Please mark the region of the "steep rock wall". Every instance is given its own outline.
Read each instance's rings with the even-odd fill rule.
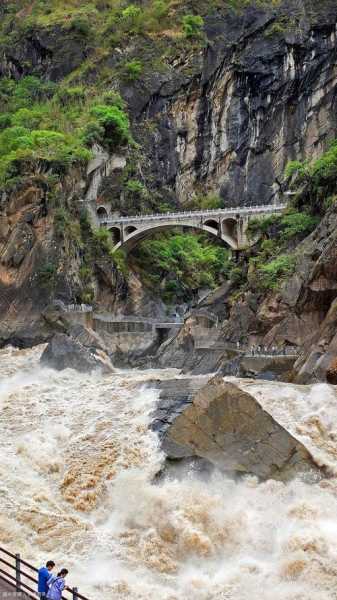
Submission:
[[[171,95],[166,82],[141,110],[142,114],[160,121],[152,153],[158,180],[173,185],[177,197],[183,204],[196,192],[220,192],[226,206],[270,203],[281,194],[284,169],[289,160],[318,156],[337,132],[336,113],[336,87],[337,83],[336,58],[336,7],[331,3],[325,3],[320,15],[313,15],[308,2],[288,2],[279,11],[267,12],[252,7],[240,15],[209,18],[206,22],[208,42],[204,55],[196,57],[192,69],[195,73],[189,81],[180,82],[181,87]]]

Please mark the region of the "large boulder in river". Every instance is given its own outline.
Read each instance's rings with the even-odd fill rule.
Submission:
[[[175,459],[203,458],[222,470],[233,473],[237,472],[254,474],[261,478],[274,478],[287,479],[303,472],[318,472],[318,468],[315,464],[308,450],[273,418],[259,403],[254,397],[231,382],[225,382],[221,377],[215,377],[193,395],[185,394],[185,402],[179,397],[176,408],[172,406],[172,399],[162,398],[161,413],[156,412],[156,427],[162,439],[162,447],[168,458]],[[165,405],[168,409],[165,416]]]
[[[109,358],[106,353],[99,349],[88,348],[76,340],[64,334],[56,334],[48,344],[41,357],[41,363],[57,370],[62,370],[67,368],[71,368],[83,373],[91,372],[96,369],[101,369],[106,373],[110,373],[114,371],[113,367]]]

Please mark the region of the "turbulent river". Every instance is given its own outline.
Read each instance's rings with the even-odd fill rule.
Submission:
[[[59,373],[39,366],[40,348],[20,351],[12,349],[0,350],[0,401],[1,413],[0,436],[0,543],[36,564],[50,558],[70,570],[68,585],[76,585],[92,599],[133,600],[337,600],[337,482],[333,475],[337,472],[337,394],[334,388],[324,385],[314,386],[305,392],[296,386],[252,383],[255,388],[270,385],[266,400],[312,449],[316,459],[329,467],[331,478],[311,484],[298,480],[285,484],[274,481],[258,483],[253,476],[234,482],[219,472],[204,481],[194,473],[186,471],[177,478],[153,480],[163,461],[156,436],[147,426],[158,394],[147,382],[154,377],[165,379],[177,375],[173,370],[116,373],[110,376],[81,375],[70,370]]]

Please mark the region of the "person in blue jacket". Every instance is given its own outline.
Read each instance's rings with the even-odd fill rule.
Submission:
[[[41,600],[45,600],[47,596],[48,588],[47,582],[51,577],[53,568],[55,567],[54,561],[50,560],[46,563],[46,566],[41,567],[38,571],[38,592]]]
[[[63,589],[68,589],[65,584],[65,578],[68,573],[68,569],[62,569],[57,575],[57,577],[51,576],[49,582],[49,588],[47,594],[47,600],[61,600],[62,596]]]

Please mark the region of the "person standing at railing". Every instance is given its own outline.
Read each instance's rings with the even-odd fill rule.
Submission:
[[[62,593],[66,587],[65,582],[65,578],[68,573],[68,569],[63,569],[58,573],[57,577],[51,576],[48,585],[50,582],[49,588],[47,594],[47,600],[62,600]]]
[[[38,592],[41,600],[45,600],[47,597],[48,587],[47,582],[51,579],[52,575],[52,571],[55,566],[54,561],[50,560],[46,562],[46,566],[41,567],[38,571]]]

